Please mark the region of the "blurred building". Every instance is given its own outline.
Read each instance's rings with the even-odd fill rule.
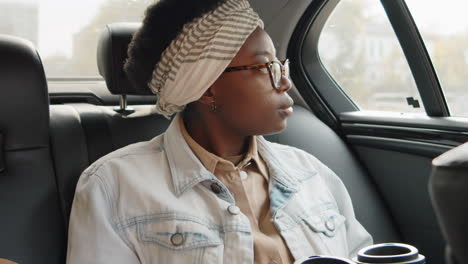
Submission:
[[[37,0],[0,0],[0,34],[12,35],[27,39],[31,41],[36,47],[38,44],[39,10],[39,5]]]

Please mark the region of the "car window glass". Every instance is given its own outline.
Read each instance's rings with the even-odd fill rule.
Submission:
[[[60,0],[0,0],[0,34],[14,35],[30,40],[37,48],[42,58],[46,74],[50,78],[100,78],[98,73],[96,59],[96,51],[99,36],[106,24],[117,22],[136,22],[141,21],[145,8],[153,1],[149,0],[82,0],[78,1]]]
[[[361,110],[385,111],[419,113],[425,113],[416,85],[401,47],[381,4],[379,0],[341,0],[329,17],[320,36],[318,49],[321,62],[331,76],[339,86]]]
[[[426,48],[430,56],[449,107],[451,115],[468,117],[468,95],[467,91],[468,81],[468,20],[467,18],[468,2],[456,0],[448,0],[443,2],[432,0],[406,0],[407,5],[411,12],[415,22],[425,43]]]

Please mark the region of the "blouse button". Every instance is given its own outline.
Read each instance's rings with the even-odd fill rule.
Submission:
[[[334,231],[335,229],[335,224],[333,220],[331,219],[329,220],[327,220],[325,224],[327,229],[330,231]]]
[[[246,180],[248,176],[248,174],[244,171],[240,171],[240,176],[241,180]]]
[[[179,246],[183,244],[184,242],[184,236],[180,233],[176,233],[171,236],[171,243],[175,246]]]
[[[239,207],[238,207],[234,205],[230,205],[228,208],[229,213],[232,215],[237,215],[241,212],[240,211]]]
[[[216,194],[220,194],[221,192],[221,187],[220,185],[216,183],[212,183],[210,186],[211,190]]]

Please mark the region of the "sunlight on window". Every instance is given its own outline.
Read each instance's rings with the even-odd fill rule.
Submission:
[[[49,78],[100,78],[97,70],[96,55],[97,44],[99,36],[106,24],[117,22],[140,22],[147,6],[151,4],[154,0],[82,0],[78,1],[62,0],[0,0],[0,34],[5,34],[17,36],[30,40],[37,48],[42,58],[47,76]]]
[[[419,29],[432,60],[449,107],[451,115],[468,117],[468,21],[466,11],[468,8],[468,2],[456,0],[448,0],[443,2],[432,0],[407,0],[407,4]]]
[[[378,0],[341,0],[330,16],[320,36],[318,50],[323,64],[331,76],[343,90],[358,106],[362,110],[367,110],[420,113],[424,113],[424,109],[412,75],[400,45],[382,6]]]

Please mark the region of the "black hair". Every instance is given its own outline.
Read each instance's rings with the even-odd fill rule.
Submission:
[[[154,68],[156,64],[160,59],[163,52],[182,30],[184,25],[202,16],[206,13],[213,10],[227,0],[161,0],[151,5],[146,9],[141,28],[135,33],[128,47],[128,58],[124,65],[124,70],[135,89],[142,91],[148,91],[149,88],[147,84],[151,79]]]

